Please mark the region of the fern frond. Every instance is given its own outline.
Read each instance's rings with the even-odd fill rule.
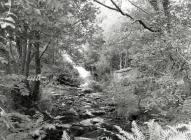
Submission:
[[[134,134],[136,138],[136,140],[145,140],[145,137],[139,128],[136,122],[134,120],[132,123],[132,131]]]
[[[117,136],[122,138],[123,137],[128,138],[126,139],[134,140],[134,138],[133,134],[131,134],[125,131],[120,127],[116,125],[113,126],[119,131],[120,135],[117,135]]]
[[[71,140],[71,139],[67,132],[65,131],[63,131],[62,138],[61,140]]]
[[[113,139],[109,137],[105,137],[106,140],[111,140]]]

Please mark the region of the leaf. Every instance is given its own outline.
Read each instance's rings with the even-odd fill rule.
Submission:
[[[60,1],[56,0],[48,0],[47,3],[51,9],[55,9],[55,11],[57,11],[62,8],[62,5]]]
[[[4,59],[6,58],[0,57],[0,63],[4,64],[8,64],[8,61],[6,60]]]
[[[34,13],[38,15],[41,15],[41,11],[38,9],[34,8]]]
[[[11,7],[11,0],[7,0],[9,1],[3,5],[7,6]]]
[[[68,135],[66,131],[63,131],[62,139],[60,140],[71,140],[70,136]]]
[[[9,26],[14,29],[15,29],[15,25],[11,23],[5,21],[1,21],[2,19],[0,17],[0,24],[1,28],[5,29],[6,28]]]
[[[4,18],[4,20],[14,23],[15,23],[14,19],[13,18],[9,16],[9,17]]]
[[[4,13],[7,14],[5,15],[12,16],[16,17],[18,16],[10,11],[8,11]]]
[[[18,85],[22,96],[29,96],[29,94],[30,94],[28,89],[26,87],[25,83],[21,83]]]

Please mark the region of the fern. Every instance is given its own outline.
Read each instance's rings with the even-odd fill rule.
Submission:
[[[140,130],[138,126],[134,120],[132,123],[132,131],[134,134],[136,138],[136,140],[144,140],[145,138],[145,137],[141,131]]]
[[[60,140],[71,140],[71,139],[67,132],[65,131],[63,131],[62,139]]]
[[[115,128],[119,131],[120,135],[118,133],[117,136],[121,139],[127,139],[134,140],[134,138],[133,134],[131,134],[125,131],[121,128],[120,127],[115,125]]]
[[[164,130],[157,122],[154,122],[154,120],[149,120],[151,121],[144,123],[148,125],[149,130],[148,135],[149,140],[191,140],[191,123],[187,124],[178,124],[174,126],[167,126],[166,130],[165,128]],[[118,126],[115,126],[115,127],[119,132],[120,133],[116,134],[117,137],[122,140],[146,140],[146,138],[140,130],[138,125],[137,125],[135,121],[133,121],[132,124],[132,133],[127,132],[123,130],[123,129]]]

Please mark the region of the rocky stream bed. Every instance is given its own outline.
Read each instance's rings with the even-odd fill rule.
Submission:
[[[116,104],[110,103],[105,103],[107,96],[102,92],[95,92],[90,89],[76,88],[67,88],[59,89],[54,87],[47,90],[51,91],[52,97],[52,101],[54,101],[51,113],[54,119],[52,123],[56,125],[56,130],[52,130],[50,133],[50,130],[46,130],[48,135],[47,136],[47,140],[60,140],[63,130],[66,130],[70,136],[77,140],[86,139],[103,139],[109,137],[115,140],[119,139],[116,134],[119,134],[118,129],[114,128],[116,123],[112,120],[113,116],[110,116],[114,110]],[[122,122],[118,117],[117,121]],[[123,121],[123,125],[125,124]]]

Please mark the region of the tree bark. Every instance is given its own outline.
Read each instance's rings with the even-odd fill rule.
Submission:
[[[165,17],[166,17],[167,27],[167,31],[170,35],[171,31],[171,21],[170,8],[170,1],[168,0],[163,0],[162,3],[164,11]]]
[[[23,74],[24,76],[25,72],[26,59],[27,55],[27,47],[28,43],[27,45],[28,41],[27,43],[28,37],[27,39],[28,33],[28,26],[26,23],[24,26],[23,40],[22,53],[21,68],[21,74]]]
[[[24,74],[25,70],[26,59],[26,55],[27,51],[26,41],[24,41],[22,54],[21,61],[21,74],[25,75]]]
[[[120,51],[119,56],[120,58],[120,62],[119,69],[122,69],[122,53]]]
[[[40,35],[39,31],[36,31],[35,34],[36,40],[39,41],[34,44],[35,50],[35,73],[37,77],[41,72],[41,68],[40,57],[40,44],[39,39],[40,41]],[[34,80],[34,84],[32,98],[33,101],[37,101],[39,99],[40,95],[40,80],[36,80],[35,82]]]
[[[127,49],[125,52],[125,61],[124,68],[128,67],[127,66],[127,59],[128,61],[127,56]]]
[[[28,77],[29,75],[29,71],[31,59],[31,43],[30,45],[28,41],[27,43],[27,50],[26,59],[25,72],[25,76]]]

